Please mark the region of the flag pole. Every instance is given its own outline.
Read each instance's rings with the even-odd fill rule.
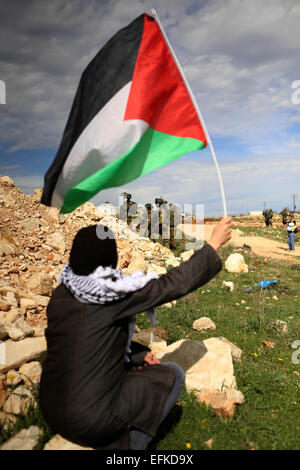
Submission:
[[[183,80],[186,86],[192,100],[194,106],[197,112],[198,117],[203,128],[215,165],[219,181],[220,187],[223,206],[223,212],[225,218],[227,215],[227,211],[225,195],[224,191],[223,182],[220,170],[215,153],[213,145],[211,140],[206,126],[199,108],[192,91],[183,71],[172,47],[164,31],[161,23],[157,13],[155,9],[150,9],[151,14],[156,21],[167,44],[171,54],[181,74]]]

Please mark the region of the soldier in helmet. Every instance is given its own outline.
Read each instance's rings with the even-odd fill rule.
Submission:
[[[280,214],[282,217],[282,224],[285,225],[286,225],[289,212],[289,210],[286,206],[280,213]]]
[[[181,217],[181,211],[179,207],[173,204],[169,204],[168,209],[169,213],[170,233],[170,238],[167,242],[166,246],[170,249],[172,250],[176,249],[175,234],[177,224]]]
[[[136,213],[137,205],[134,201],[131,201],[131,199],[132,195],[128,193],[124,192],[120,195],[123,197],[123,202],[120,208],[120,219],[127,222],[128,226],[131,223],[135,213]]]
[[[263,215],[265,219],[265,225],[268,226],[272,226],[272,222],[271,220],[273,216],[273,212],[272,209],[266,209],[263,211]]]
[[[152,209],[152,205],[151,203],[147,203],[145,206],[145,207],[147,211],[147,235],[151,240],[151,221]]]
[[[155,204],[156,206],[159,210],[158,232],[158,234],[162,239],[163,233],[163,224],[166,219],[166,207],[167,201],[166,201],[161,197],[155,199]]]

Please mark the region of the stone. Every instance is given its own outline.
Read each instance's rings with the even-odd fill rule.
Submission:
[[[150,345],[151,339],[151,329],[146,329],[148,330],[142,330],[139,332],[134,334],[132,338],[132,340],[150,348],[152,353],[157,357],[161,355],[166,351],[167,345],[166,341],[153,334],[153,338],[152,345]]]
[[[6,296],[6,300],[9,305],[13,307],[18,307],[18,301],[16,296],[14,292],[10,291],[7,291]]]
[[[2,408],[2,407],[5,402],[7,396],[7,392],[3,384],[3,380],[0,380],[0,408]]]
[[[157,273],[158,275],[162,275],[167,273],[167,269],[166,268],[155,264],[151,264],[148,268],[147,270],[147,274],[153,272]]]
[[[214,330],[216,329],[216,325],[215,324],[210,318],[206,317],[202,317],[197,320],[194,321],[193,325],[193,329],[200,331],[203,330]]]
[[[8,336],[8,330],[9,328],[5,325],[0,325],[0,338],[1,342],[2,340],[7,338]]]
[[[35,219],[29,219],[25,220],[22,220],[19,224],[19,230],[25,231],[29,233],[31,233],[35,231],[35,230],[39,228],[39,222]]]
[[[26,298],[21,298],[20,301],[20,307],[26,310],[29,309],[36,308],[38,304],[37,303],[35,300]]]
[[[54,207],[47,207],[47,213],[50,218],[53,222],[58,223],[60,222],[59,213],[59,209],[58,209]]]
[[[7,321],[13,323],[19,318],[23,317],[22,310],[19,308],[13,307],[8,313],[7,311],[6,317]]]
[[[131,256],[130,252],[125,250],[121,250],[118,254],[118,262],[117,269],[121,269],[125,268],[130,264],[132,256]]]
[[[229,288],[230,292],[233,292],[234,290],[234,283],[230,281],[226,282],[228,281],[223,281],[222,284],[222,286]]]
[[[33,362],[27,363],[22,366],[19,370],[19,373],[22,375],[25,385],[30,387],[33,385],[37,385],[40,381],[42,371],[42,367],[39,361],[34,361]]]
[[[2,176],[0,182],[8,186],[14,186],[14,181],[8,176]]]
[[[8,429],[16,423],[17,419],[17,418],[15,415],[3,412],[4,411],[0,411],[0,424],[3,430],[7,431]]]
[[[10,386],[14,386],[20,384],[18,383],[22,382],[22,376],[16,370],[12,369],[8,371],[6,375],[6,385]]]
[[[77,444],[71,442],[65,439],[59,435],[57,433],[51,440],[47,442],[43,449],[44,450],[93,450],[92,448],[88,447],[83,447]]]
[[[33,300],[35,301],[38,306],[40,306],[47,307],[50,300],[50,298],[49,296],[41,295],[32,295]]]
[[[138,255],[136,254],[132,256],[130,264],[128,266],[127,270],[128,274],[130,274],[136,271],[141,271],[146,272],[148,265],[147,267],[147,263],[145,260],[142,255]]]
[[[20,385],[10,394],[3,406],[3,410],[8,413],[11,413],[15,415],[23,414],[27,414],[31,407],[36,408],[37,404],[30,390],[23,385]]]
[[[225,264],[225,268],[228,272],[237,273],[246,273],[248,272],[248,268],[247,264],[246,264],[243,256],[239,253],[233,253],[226,259]]]
[[[287,322],[278,319],[271,323],[273,328],[277,330],[280,333],[284,334],[288,333],[288,329]]]
[[[229,345],[230,349],[231,349],[232,359],[238,362],[241,362],[242,352],[243,351],[239,348],[233,343],[229,341],[225,338],[223,337],[219,337],[218,339]]]
[[[8,334],[10,338],[14,341],[19,341],[25,338],[26,334],[21,330],[20,329],[13,326],[12,327],[8,329]]]
[[[33,450],[37,445],[40,439],[43,435],[43,431],[36,426],[31,426],[27,429],[24,429],[19,432],[13,437],[4,443],[0,448],[0,450]]]
[[[23,318],[20,318],[15,321],[14,326],[18,328],[25,333],[26,336],[32,336],[34,333],[34,328],[27,323]]]
[[[180,262],[174,257],[175,258],[170,258],[166,259],[165,263],[167,266],[176,267],[180,266]]]
[[[6,353],[6,363],[2,364],[0,361],[0,372],[5,372],[11,369],[15,369],[32,360],[41,360],[46,356],[47,346],[46,340],[44,336],[40,337],[24,338],[23,340],[15,342],[10,339],[4,342]]]
[[[163,354],[159,354],[158,357],[162,362],[174,362],[181,366],[185,373],[186,379],[186,387],[188,392],[195,390],[200,390],[204,388],[221,391],[224,387],[231,388],[236,388],[236,378],[235,380],[231,351],[230,346],[216,338],[210,338],[203,341],[198,341],[186,339],[180,340],[168,346]]]
[[[64,254],[66,250],[66,245],[64,239],[64,238],[61,233],[57,232],[53,232],[47,239],[47,244],[51,247],[57,250],[59,253]]]
[[[52,278],[47,272],[43,271],[42,272],[38,272],[33,274],[27,281],[27,288],[34,293],[43,296],[43,295],[48,296],[50,296],[52,292],[53,279]]]
[[[194,250],[188,250],[190,251],[186,251],[180,254],[181,258],[184,262],[189,260],[194,253]]]
[[[8,312],[9,311],[11,307],[8,303],[0,302],[0,311]]]
[[[205,445],[210,449],[212,448],[214,440],[213,438],[210,439],[204,442]]]
[[[241,392],[233,388],[229,388],[222,391],[210,390],[205,388],[200,391],[196,392],[197,401],[200,403],[204,403],[208,406],[211,406],[218,415],[222,416],[223,419],[225,419],[233,416],[235,411],[236,404],[241,404],[245,402],[244,396]]]

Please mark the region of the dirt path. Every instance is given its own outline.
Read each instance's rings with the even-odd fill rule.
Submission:
[[[242,232],[238,229],[233,229],[232,232],[231,244],[237,247],[241,247],[245,244],[251,247],[253,252],[260,256],[266,257],[267,258],[288,260],[294,263],[300,263],[300,259],[296,259],[298,255],[300,258],[300,247],[297,245],[295,251],[290,251],[287,244],[262,237],[256,236],[241,236]],[[201,227],[189,224],[185,224],[185,226],[182,225],[178,227],[187,235],[196,238],[202,238],[201,231]],[[213,223],[208,225],[204,225],[204,240],[208,241],[214,228]]]

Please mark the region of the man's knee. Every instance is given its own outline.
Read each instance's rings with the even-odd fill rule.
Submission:
[[[175,372],[175,381],[177,385],[178,386],[182,388],[184,387],[185,383],[185,374],[183,370],[178,364],[171,362],[166,362],[162,365],[173,368]]]

